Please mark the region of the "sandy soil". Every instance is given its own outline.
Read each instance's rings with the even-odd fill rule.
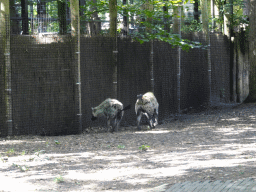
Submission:
[[[25,136],[0,138],[0,191],[85,191],[89,192],[96,191],[146,191],[163,184],[171,185],[178,182],[189,181],[220,180],[235,180],[250,177],[255,178],[256,168],[256,124],[256,104],[242,104],[237,106],[233,105],[223,105],[198,113],[189,113],[176,117],[171,117],[165,120],[156,129],[150,130],[145,124],[142,131],[136,131],[135,127],[122,128],[120,132],[112,134],[103,132],[100,128],[94,128],[80,135],[46,137],[36,136]]]

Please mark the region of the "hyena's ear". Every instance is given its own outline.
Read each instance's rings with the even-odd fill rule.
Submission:
[[[137,99],[142,99],[143,94],[142,96],[142,94],[138,95],[137,94]]]

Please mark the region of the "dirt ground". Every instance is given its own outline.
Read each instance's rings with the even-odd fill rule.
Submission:
[[[151,130],[145,125],[140,132],[133,127],[122,128],[120,132],[112,134],[102,132],[99,128],[95,128],[88,133],[77,135],[44,137],[38,136],[25,136],[0,138],[0,191],[85,191],[89,192],[98,191],[146,191],[163,184],[171,185],[178,182],[189,181],[220,180],[235,180],[249,177],[256,178],[256,124],[256,103],[238,105],[230,104],[218,106],[199,113],[189,113],[163,120],[162,124]]]

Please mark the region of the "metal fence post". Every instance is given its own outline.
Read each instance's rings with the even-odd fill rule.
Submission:
[[[81,82],[80,63],[80,26],[79,7],[79,1],[77,0],[70,0],[71,16],[71,34],[74,39],[75,47],[75,61],[77,65],[76,70],[77,77],[76,78],[76,86],[77,84],[76,91],[76,105],[78,120],[79,127],[78,130],[79,133],[82,133],[82,114],[81,95]]]
[[[210,51],[211,53],[210,46],[210,37],[208,23],[208,11],[207,0],[203,0],[201,5],[202,9],[202,20],[203,32],[205,43],[207,46],[207,53],[208,71],[208,77],[209,95],[209,99],[208,100],[210,106],[211,104],[211,72],[211,56]]]
[[[13,129],[12,131],[13,126],[12,119],[12,106],[11,87],[11,71],[10,52],[10,17],[9,4],[9,0],[2,0],[2,2],[0,2],[0,29],[2,36],[2,38],[3,42],[2,42],[4,54],[5,76],[5,93],[4,93],[6,109],[6,123],[8,131],[7,135],[12,135],[13,133]]]

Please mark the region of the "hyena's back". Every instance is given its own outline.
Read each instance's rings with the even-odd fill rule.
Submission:
[[[96,116],[100,115],[104,115],[110,117],[110,118],[114,118],[118,112],[119,111],[123,109],[123,104],[117,100],[115,99],[107,98],[109,99],[107,99],[100,104],[100,105],[95,108],[98,110],[96,110],[94,115]]]

